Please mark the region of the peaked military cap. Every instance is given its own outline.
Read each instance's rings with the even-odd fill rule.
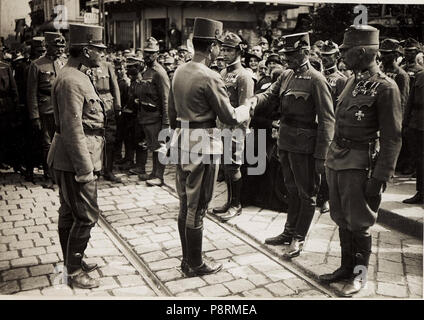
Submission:
[[[380,52],[397,52],[401,54],[403,53],[402,46],[401,46],[399,41],[394,39],[387,38],[382,41],[380,45]]]
[[[340,47],[340,49],[345,49],[356,46],[374,46],[379,47],[379,31],[378,29],[368,25],[352,25],[345,30],[343,43]]]
[[[339,49],[337,44],[330,40],[328,40],[324,42],[320,50],[320,53],[323,55],[330,55],[339,52]]]
[[[240,37],[234,33],[230,32],[220,39],[221,45],[222,46],[233,48],[240,48],[240,45],[242,41]]]
[[[222,33],[223,27],[223,23],[219,21],[211,19],[203,18],[195,18],[194,25],[193,34],[193,38],[209,40],[214,40],[219,39]]]
[[[72,46],[78,45],[82,46],[87,45],[93,46],[99,48],[105,49],[107,48],[103,43],[103,27],[94,25],[80,24],[69,24],[70,44]]]
[[[157,40],[153,37],[149,37],[146,42],[146,43],[144,47],[144,51],[149,52],[158,52],[159,50],[159,45]]]
[[[62,34],[58,32],[46,32],[44,33],[46,44],[52,46],[65,47],[66,43],[66,41]]]
[[[44,48],[45,46],[45,37],[33,37],[31,42],[31,46],[34,48]]]
[[[299,33],[283,36],[280,39],[279,46],[281,45],[282,47],[281,52],[290,52],[297,51],[301,49],[310,49],[309,33],[305,32],[303,33]]]
[[[418,41],[412,38],[407,38],[403,43],[403,48],[406,50],[420,50],[420,45]]]
[[[188,50],[187,46],[183,45],[179,45],[181,46],[178,46],[177,51],[184,51],[188,52]]]

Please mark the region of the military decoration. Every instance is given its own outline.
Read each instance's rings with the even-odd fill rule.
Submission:
[[[381,83],[377,82],[361,80],[356,85],[353,91],[352,92],[352,96],[355,97],[359,94],[360,95],[364,95],[375,96],[377,93],[377,88],[380,84]]]

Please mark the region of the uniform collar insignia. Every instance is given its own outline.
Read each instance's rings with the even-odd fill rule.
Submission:
[[[307,71],[309,68],[309,61],[306,61],[298,67],[295,71],[295,73],[299,73]]]
[[[83,64],[79,64],[81,65],[78,68],[78,70],[85,74],[91,78],[92,76],[92,70],[84,65]]]

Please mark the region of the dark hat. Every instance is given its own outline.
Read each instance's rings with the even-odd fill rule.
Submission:
[[[32,48],[45,48],[45,37],[33,37],[31,43]]]
[[[251,52],[250,52],[246,54],[246,59],[250,60],[251,58],[255,58],[259,61],[263,60],[262,59],[262,57],[258,55]]]
[[[281,52],[290,52],[297,51],[301,49],[310,49],[309,33],[305,32],[303,33],[299,33],[283,36],[280,38],[280,42],[282,46]]]
[[[66,43],[66,41],[62,34],[58,32],[45,32],[44,34],[46,43],[47,45],[52,46],[65,47]]]
[[[394,39],[387,38],[382,41],[380,45],[380,52],[396,52],[401,54],[403,53],[402,46],[401,46],[399,41]]]
[[[181,45],[177,47],[177,51],[184,51],[188,52],[188,50],[187,46],[183,45]]]
[[[146,43],[144,47],[144,51],[147,52],[158,52],[159,50],[159,45],[157,40],[153,37],[149,37],[146,41]]]
[[[374,46],[379,47],[379,31],[378,29],[368,25],[352,25],[345,30],[343,43],[340,47],[340,49],[347,49],[351,47],[358,46]]]
[[[195,18],[194,25],[193,34],[193,38],[209,40],[215,40],[219,38],[221,36],[223,28],[223,23],[219,21],[211,19],[203,18]]]
[[[337,44],[330,40],[324,41],[321,47],[320,52],[323,55],[330,55],[339,52],[339,49]],[[315,44],[316,46],[316,43]]]
[[[412,38],[407,38],[402,44],[403,48],[406,50],[420,50],[420,45],[418,41]]]
[[[281,64],[281,62],[280,58],[278,54],[273,53],[269,55],[265,63],[265,64],[267,67],[270,62],[274,62],[280,64]]]
[[[70,46],[81,45],[79,46],[88,45],[104,49],[108,48],[103,44],[103,27],[94,25],[80,24],[71,24],[70,22],[69,26],[70,42]]]
[[[233,48],[240,48],[240,43],[241,45],[242,40],[239,36],[234,33],[228,32],[224,37],[219,40],[221,42],[221,46],[223,46]]]

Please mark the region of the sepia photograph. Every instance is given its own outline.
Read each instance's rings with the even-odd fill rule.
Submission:
[[[0,0],[0,300],[137,300],[161,319],[271,318],[269,312],[281,303],[320,301],[423,300],[424,134],[424,1],[357,2],[264,0],[250,1],[108,0]]]

